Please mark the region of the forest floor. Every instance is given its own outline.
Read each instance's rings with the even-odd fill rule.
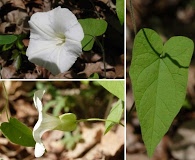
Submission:
[[[35,90],[42,89],[47,89],[42,101],[43,101],[44,108],[47,107],[47,114],[58,116],[67,112],[74,113],[77,117],[77,119],[94,118],[105,118],[111,106],[117,99],[100,85],[96,85],[92,82],[88,83],[76,82],[32,82],[6,81],[5,84],[9,102],[9,108],[8,112],[10,116],[16,118],[32,129],[34,126],[38,118],[38,113],[33,104],[33,95]],[[120,125],[115,126],[104,136],[105,126],[103,122],[83,122],[78,125],[76,130],[72,132],[64,132],[55,130],[47,132],[41,137],[47,151],[39,160],[113,160],[124,160],[124,127]],[[25,147],[11,143],[0,131],[0,159],[7,160],[35,160],[34,151],[34,147]],[[4,93],[5,93],[1,82],[0,85],[0,95],[1,99],[0,104],[0,109],[1,113],[0,118],[0,123],[7,122],[7,117],[4,109],[6,101]]]

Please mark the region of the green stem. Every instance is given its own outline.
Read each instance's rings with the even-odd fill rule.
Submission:
[[[9,119],[8,112],[8,94],[3,80],[2,83],[2,84],[5,95],[6,102],[5,106],[5,110],[7,118],[8,122],[10,118]]]
[[[125,125],[120,122],[119,123],[114,121],[105,119],[95,118],[90,118],[88,119],[83,119],[77,120],[78,124],[80,122],[95,121],[101,121],[106,122],[106,121],[114,123],[119,124],[123,126]]]
[[[134,14],[134,10],[132,2],[132,0],[130,0],[130,10],[129,8],[130,12],[130,13],[132,21],[134,32],[136,36],[137,31],[135,18]]]
[[[102,44],[100,42],[96,37],[95,40],[96,42],[100,48],[103,55],[103,59],[104,69],[104,76],[106,79],[106,68],[105,55],[105,51]]]

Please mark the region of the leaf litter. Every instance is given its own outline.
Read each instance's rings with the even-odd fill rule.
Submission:
[[[47,150],[46,154],[40,159],[50,159],[54,160],[61,159],[69,160],[73,159],[75,160],[84,159],[88,160],[105,159],[110,159],[115,160],[124,159],[124,127],[119,125],[115,127],[105,135],[104,134],[105,127],[103,122],[99,123],[81,123],[79,128],[79,133],[81,137],[73,149],[67,150],[63,142],[64,136],[65,136],[64,132],[57,131],[53,131],[47,132],[42,137]],[[79,117],[94,117],[103,116],[105,111],[106,104],[108,104],[107,97],[108,92],[103,90],[95,89],[100,93],[95,95],[95,99],[92,97],[87,99],[87,101],[81,98],[84,92],[82,91],[87,89],[84,85],[79,82],[39,82],[31,81],[33,82],[17,81],[6,81],[5,84],[9,96],[9,114],[18,119],[32,129],[36,122],[38,115],[37,111],[33,105],[32,98],[33,92],[37,87],[45,84],[45,87],[49,90],[54,87],[58,88],[55,92],[59,91],[63,95],[69,96],[72,95],[76,98],[75,102],[79,104],[84,104],[84,106],[90,108],[82,110],[82,106],[77,105],[71,109]],[[34,160],[34,147],[25,147],[14,144],[4,137],[0,131],[0,158],[8,159],[12,159],[14,160],[19,159]],[[0,103],[0,109],[4,107],[5,102],[2,85],[0,85],[0,92],[2,99]],[[51,101],[53,99],[51,94],[47,93],[43,99],[43,103]],[[0,119],[0,123],[8,121],[4,112],[2,112]],[[104,97],[104,101],[100,101],[102,95]],[[52,113],[52,107],[47,111]],[[94,101],[98,102],[94,107]],[[71,133],[74,134],[75,132]]]

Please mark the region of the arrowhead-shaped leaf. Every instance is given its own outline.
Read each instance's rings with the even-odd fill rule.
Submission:
[[[32,135],[32,131],[25,125],[18,120],[14,118],[10,118],[9,122],[4,122],[1,124],[1,128],[0,128],[4,136],[6,137],[12,142],[16,144],[18,144],[24,146],[30,146],[34,147],[35,146],[35,142]]]
[[[166,42],[164,46],[160,37],[156,32],[150,29],[142,29],[136,36],[134,41],[132,62],[130,69],[130,78],[131,76],[133,90],[138,117],[140,122],[143,139],[147,149],[148,155],[152,156],[154,150],[161,139],[168,130],[173,120],[181,108],[185,98],[188,75],[188,69],[192,55],[194,47],[193,41],[188,38],[180,36],[173,37]]]

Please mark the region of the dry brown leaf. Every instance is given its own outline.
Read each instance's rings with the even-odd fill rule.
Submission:
[[[193,104],[195,104],[195,66],[194,65],[190,65],[189,69],[188,80],[187,91],[188,95],[190,98]]]
[[[24,100],[22,99],[20,99],[16,101],[13,103],[13,106],[16,111],[16,116],[19,118],[23,118],[31,116],[37,116],[37,114],[38,114],[36,109],[32,107],[32,105]]]
[[[82,138],[84,142],[83,143],[79,142],[76,146],[76,147],[73,151],[69,151],[66,155],[67,157],[71,159],[72,158],[77,158],[82,154],[90,149],[96,144],[100,141],[102,134],[103,134],[104,126],[102,123],[96,123],[98,124],[93,124],[95,125],[91,128],[88,128],[85,126],[82,127]]]
[[[22,0],[11,0],[11,2],[12,6],[17,7],[24,9],[26,8]]]
[[[55,130],[50,132],[48,133],[50,134],[46,134],[48,135],[44,137],[43,141],[46,148],[48,152],[54,153],[58,153],[56,154],[63,152],[64,148],[64,144],[61,141],[62,137],[64,136],[64,132]]]
[[[126,156],[126,160],[150,160],[150,158],[148,158],[148,156],[141,153],[137,154],[133,154],[129,155]]]
[[[43,11],[46,12],[50,10],[51,10],[51,0],[43,0]]]
[[[16,71],[16,68],[12,65],[11,65],[7,67],[3,67],[1,71],[1,78],[4,79],[11,79]]]
[[[101,67],[102,63],[103,62],[97,62],[95,63],[87,63],[85,68],[84,71],[83,71],[79,73],[80,75],[84,74],[87,76],[85,77],[90,77],[90,75],[92,75],[94,73],[101,73],[102,71]]]
[[[99,55],[99,54],[91,52],[87,52],[83,54],[82,53],[81,58],[90,63],[91,62],[96,62],[98,61],[103,57]]]
[[[169,146],[171,150],[173,157],[179,160],[183,160],[183,159],[187,160],[191,160],[194,159],[195,155],[195,146],[194,148],[195,140],[195,119],[193,119],[188,121],[187,121],[182,124],[178,129],[176,132],[176,134],[171,138],[171,142],[170,142]]]
[[[123,150],[124,148],[124,127],[120,126],[118,126],[116,132],[110,131],[107,134],[102,136],[101,141],[101,142],[94,147],[89,151],[87,153],[84,157],[82,157],[83,159],[90,160],[95,159],[94,157],[100,156],[96,159],[102,159],[106,157],[112,157],[116,156],[117,152],[119,152]]]
[[[61,73],[55,76],[51,74],[50,74],[49,78],[52,79],[70,79],[75,78],[73,77],[77,75],[72,71],[66,71],[68,72]]]

